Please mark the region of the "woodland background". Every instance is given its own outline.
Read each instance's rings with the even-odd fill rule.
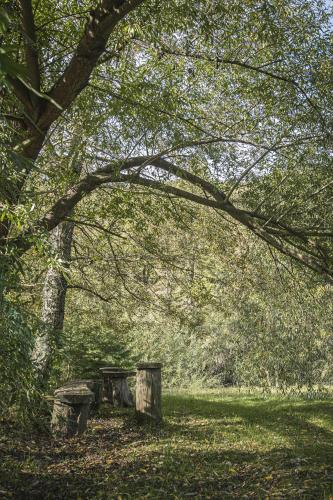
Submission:
[[[86,1],[2,1],[0,58],[1,84],[0,149],[0,253],[1,311],[0,332],[1,412],[28,420],[41,414],[44,395],[69,378],[97,376],[100,366],[113,364],[131,367],[139,360],[162,361],[165,387],[214,387],[222,385],[257,387],[286,394],[305,393],[311,397],[324,396],[333,378],[332,284],[332,12],[326,2],[299,0],[250,1],[103,1],[92,6]]]

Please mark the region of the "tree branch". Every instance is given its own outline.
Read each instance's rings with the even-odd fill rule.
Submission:
[[[75,185],[62,197],[58,200],[44,217],[39,221],[36,228],[22,234],[11,243],[23,253],[32,245],[31,237],[38,230],[50,231],[69,215],[78,202],[89,193],[101,185],[113,182],[137,184],[162,191],[193,202],[199,204],[223,211],[247,228],[261,239],[287,256],[296,260],[314,271],[332,278],[333,270],[328,265],[322,255],[314,252],[311,242],[308,249],[292,241],[288,237],[301,237],[304,241],[304,234],[298,234],[292,229],[284,225],[285,235],[276,232],[276,228],[260,224],[258,220],[266,218],[238,208],[226,199],[225,193],[212,183],[162,158],[154,157],[133,157],[123,161],[115,162],[106,167],[88,175]],[[173,174],[195,186],[199,187],[212,196],[212,198],[202,197],[188,191],[179,188],[140,176],[138,172],[124,175],[120,172],[136,167],[140,167],[144,164],[150,165]]]
[[[214,203],[215,200],[205,199],[171,186],[161,184],[157,182],[146,179],[139,178],[135,179],[135,176],[123,176],[128,181],[135,184],[145,185],[149,187],[173,194],[175,194],[179,197],[204,205],[216,208],[225,211],[232,217],[250,230],[257,236],[271,246],[275,248],[285,255],[292,258],[320,274],[328,276],[333,281],[333,270],[327,267],[326,262],[324,265],[319,256],[315,256],[311,250],[307,251],[302,246],[302,250],[298,250],[298,245],[291,241],[285,240],[289,247],[272,234],[270,234],[269,229],[265,229],[256,222],[251,220],[249,216],[245,212],[234,207],[232,211],[228,210],[223,202],[218,202]]]
[[[265,75],[276,80],[284,82],[291,85],[299,91],[310,105],[314,109],[323,125],[327,125],[319,108],[308,95],[306,91],[302,87],[295,79],[263,69],[267,65],[255,66],[243,61],[220,57],[211,57],[211,56],[199,53],[184,52],[177,50],[173,50],[162,45],[159,52],[180,57],[186,57],[190,59],[203,60],[210,62],[216,65],[230,65],[235,66]]]
[[[20,80],[9,75],[7,75],[6,78],[13,90],[15,95],[19,101],[20,101],[24,108],[27,113],[33,115],[34,108],[31,100],[31,96],[29,91],[27,88]]]
[[[64,72],[49,92],[48,94],[63,110],[57,109],[52,103],[48,102],[38,124],[43,129],[48,129],[51,124],[58,118],[63,111],[68,108],[76,97],[87,85],[91,74],[96,65],[99,58],[105,50],[108,39],[112,31],[121,20],[130,12],[139,6],[145,0],[103,0],[95,10],[90,11],[90,16],[85,28],[84,34],[80,41],[72,58]]]
[[[102,295],[94,290],[88,288],[81,285],[68,284],[67,287],[68,289],[72,289],[84,291],[94,296],[100,300],[107,303],[111,303],[112,301],[117,300],[117,297],[113,296],[106,297]]]
[[[25,43],[26,65],[32,87],[38,92],[40,92],[40,74],[38,53],[36,32],[31,0],[20,0],[21,7],[22,11],[23,27],[24,39]],[[32,99],[37,107],[39,103],[39,99],[36,94],[32,94]]]

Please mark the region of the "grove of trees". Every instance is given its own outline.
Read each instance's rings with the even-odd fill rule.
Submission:
[[[161,360],[165,367],[165,379],[168,384],[243,384],[287,391],[301,390],[316,391],[332,383],[332,289],[333,265],[332,240],[332,108],[332,7],[322,0],[195,0],[103,0],[97,1],[3,0],[0,13],[0,315],[0,367],[3,374],[0,389],[4,411],[15,409],[25,413],[33,400],[67,377],[93,375],[105,361],[129,366],[141,359]]]

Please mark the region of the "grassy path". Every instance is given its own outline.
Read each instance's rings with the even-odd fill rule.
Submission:
[[[213,498],[310,498],[333,499],[333,401],[293,401],[236,395],[230,391],[188,395],[184,393],[167,395],[164,399],[165,424],[159,429],[146,429],[136,424],[132,411],[111,410],[104,406],[98,418],[91,421],[89,431],[84,437],[61,444],[41,435],[23,436],[13,430],[0,437],[0,498],[45,499],[136,499],[147,498],[160,499]]]

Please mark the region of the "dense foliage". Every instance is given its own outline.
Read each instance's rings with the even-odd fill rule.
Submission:
[[[1,367],[6,375],[1,387],[5,409],[14,406],[29,408],[30,391],[41,377],[50,388],[73,376],[95,376],[103,363],[129,365],[146,358],[163,361],[165,382],[170,385],[244,384],[289,391],[315,391],[332,383],[332,281],[333,271],[331,202],[332,198],[332,8],[321,0],[228,1],[150,0],[53,1],[22,0],[12,2],[5,0],[0,15],[0,91],[2,102],[0,123],[0,258]],[[5,353],[15,351],[13,362]]]
[[[2,374],[2,378],[0,386],[0,395],[2,403],[1,408],[1,415],[8,417],[13,411],[25,421],[29,420],[38,414],[40,406],[36,402],[39,398],[35,384],[33,369],[31,362],[31,354],[33,346],[34,338],[32,330],[33,321],[29,318],[19,305],[6,301],[3,305],[3,314],[0,326],[0,370]]]
[[[160,223],[137,227],[119,220],[114,224],[111,236],[98,229],[85,235],[78,229],[75,246],[80,257],[78,268],[73,262],[72,290],[68,302],[68,320],[71,325],[79,324],[79,318],[84,318],[84,325],[88,322],[98,349],[99,342],[109,341],[111,347],[117,338],[131,348],[132,359],[149,359],[163,362],[165,384],[174,386],[234,384],[259,386],[269,390],[276,389],[285,392],[296,392],[306,389],[309,393],[324,389],[332,380],[332,291],[330,286],[311,280],[307,274],[291,266],[286,259],[280,259],[252,237],[231,227],[217,215],[204,211],[195,214],[185,205],[176,207],[181,220],[176,227],[172,219],[166,219],[160,209]],[[157,206],[161,209],[161,201],[145,200],[144,210]],[[127,355],[122,359],[125,365],[131,362]],[[92,353],[89,339],[86,352]],[[82,345],[80,333],[76,340]],[[113,346],[115,355],[120,349]],[[90,239],[95,242],[92,249]]]

